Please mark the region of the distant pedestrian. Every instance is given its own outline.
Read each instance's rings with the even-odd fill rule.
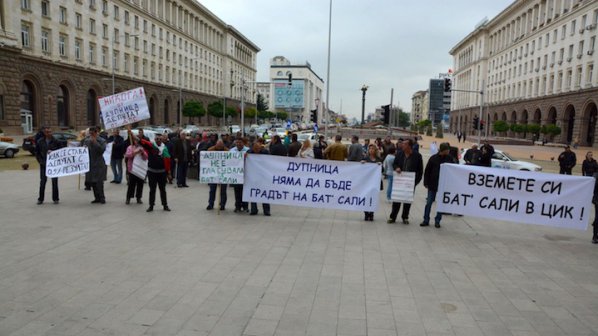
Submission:
[[[464,132],[466,131],[462,132],[462,136],[463,142],[464,144],[466,140],[466,132]]]
[[[458,144],[459,143],[460,143],[462,138],[462,134],[459,130],[457,133]]]
[[[429,226],[431,209],[432,205],[435,201],[436,195],[438,190],[438,186],[440,174],[440,168],[442,164],[449,163],[453,163],[453,161],[449,154],[450,146],[446,143],[441,143],[438,154],[433,156],[429,159],[424,172],[424,185],[428,190],[424,211],[423,222],[419,225],[423,227]],[[435,218],[435,228],[441,228],[440,224],[442,217],[442,213],[437,211]]]
[[[51,127],[42,127],[41,134],[37,139],[35,149],[36,158],[40,166],[40,180],[39,193],[37,203],[38,205],[44,202],[45,191],[46,181],[47,183],[46,166],[47,154],[60,148],[60,145],[57,140],[53,137]],[[55,205],[59,203],[59,199],[58,178],[51,178],[52,186],[52,199]]]
[[[395,149],[394,147],[389,149],[389,153],[388,154],[383,162],[383,172],[385,177],[387,181],[387,191],[386,196],[388,202],[389,200],[390,203],[391,198],[393,179],[393,171],[394,173],[393,164],[395,159],[396,147]]]
[[[598,162],[594,159],[593,158],[593,154],[590,150],[588,153],[587,151],[586,157],[582,164],[582,175],[585,176],[594,176],[594,174],[598,172]]]
[[[104,181],[106,180],[107,168],[103,156],[106,146],[106,140],[99,136],[99,127],[89,127],[89,137],[84,140],[83,145],[89,149],[89,170],[85,176],[85,181],[90,184],[94,194],[94,200],[90,203],[97,204],[105,204],[104,185]]]
[[[572,173],[572,169],[576,164],[576,154],[572,151],[571,150],[569,145],[565,145],[565,151],[560,154],[558,158],[559,166],[560,166],[560,170],[559,174],[571,175]]]
[[[436,141],[434,141],[430,144],[430,148],[429,151],[431,156],[437,154],[438,152],[438,146]]]

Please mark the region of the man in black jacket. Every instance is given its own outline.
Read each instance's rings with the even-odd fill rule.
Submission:
[[[120,184],[122,180],[123,174],[123,169],[122,165],[124,156],[126,149],[125,144],[125,140],[119,134],[119,130],[114,128],[113,134],[108,139],[108,143],[112,143],[112,147],[111,158],[110,163],[113,175],[113,179],[110,183]]]
[[[565,151],[560,154],[558,158],[560,169],[559,175],[560,174],[572,175],[572,169],[576,164],[576,155],[570,148],[568,144],[566,147],[565,145]]]
[[[298,141],[298,137],[296,133],[292,133],[291,136],[291,142],[288,147],[288,156],[291,157],[296,157],[300,150],[302,146],[302,144]]]
[[[177,186],[180,188],[189,186],[186,183],[187,171],[189,163],[192,159],[192,149],[190,140],[187,137],[184,131],[179,132],[179,137],[174,140],[173,151],[174,149],[174,158],[176,163],[177,169],[176,177],[177,181]]]
[[[440,166],[445,163],[453,163],[453,161],[449,154],[450,146],[446,143],[442,143],[439,148],[439,152],[431,157],[430,158],[426,166],[424,173],[424,185],[428,190],[427,198],[424,213],[423,222],[419,225],[423,227],[429,226],[431,208],[435,200],[439,182]],[[443,214],[437,211],[435,218],[435,227],[440,229],[440,222]]]
[[[269,147],[269,151],[271,155],[282,156],[287,156],[288,152],[287,153],[287,148],[282,143],[281,139],[279,135],[274,135],[272,139]]]
[[[46,166],[47,154],[52,151],[60,148],[58,141],[52,136],[52,130],[48,127],[42,127],[43,137],[38,138],[35,149],[36,151],[36,158],[40,166],[40,181],[39,194],[37,204],[41,204],[44,202],[45,186],[47,181],[46,170]],[[51,178],[52,182],[52,199],[55,205],[59,203],[58,178]]]
[[[406,139],[401,142],[402,151],[398,152],[393,163],[393,167],[396,172],[400,174],[402,172],[415,172],[415,187],[421,181],[423,170],[423,162],[421,154],[413,151],[413,139]],[[393,202],[390,217],[387,221],[387,223],[395,223],[399,211],[402,203],[397,202]],[[411,204],[409,203],[405,203],[403,208],[402,219],[403,224],[409,224],[409,215]]]

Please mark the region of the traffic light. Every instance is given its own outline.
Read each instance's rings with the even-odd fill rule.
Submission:
[[[485,121],[482,120],[480,123],[480,130],[484,130]]]
[[[474,117],[472,121],[473,125],[473,129],[477,130],[479,125],[479,119],[476,115],[476,117]]]
[[[292,86],[292,73],[289,72],[288,77],[288,86]]]
[[[384,109],[382,118],[383,124],[389,124],[390,122],[390,105],[385,105],[381,107]]]
[[[318,120],[318,116],[317,109],[313,109],[315,110],[311,110],[310,119],[312,122],[317,124]]]
[[[451,90],[452,83],[450,78],[445,78],[444,81],[444,92],[450,92]]]

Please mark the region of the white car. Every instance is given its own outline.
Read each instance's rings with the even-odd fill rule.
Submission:
[[[231,126],[230,127],[231,135],[235,135],[238,133],[236,132],[241,132],[241,127],[238,125],[233,125]]]
[[[538,172],[542,171],[542,167],[533,163],[525,161],[518,160],[512,157],[507,153],[501,150],[496,149],[492,157],[492,161],[491,166],[494,168],[511,169],[525,171],[534,171]],[[466,153],[470,149],[465,149],[461,154],[459,162],[461,164],[465,164],[464,158]]]
[[[302,134],[298,134],[298,140],[301,144],[302,143],[306,140],[309,139],[313,146],[318,139],[318,136],[314,133],[300,133]]]

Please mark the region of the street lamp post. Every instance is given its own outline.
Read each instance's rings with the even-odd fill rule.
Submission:
[[[241,134],[243,138],[245,134],[244,129],[244,106],[245,102],[246,84],[245,79],[242,79],[241,84]]]
[[[223,113],[222,117],[223,123],[223,127],[226,127],[226,94],[224,94],[223,101]],[[231,97],[233,96],[232,92],[234,85],[233,77],[234,73],[234,71],[232,70],[230,70],[230,93]]]
[[[361,124],[363,128],[364,123],[365,109],[365,101],[366,91],[367,91],[369,87],[368,86],[364,84],[361,89],[362,93],[362,107]]]
[[[317,123],[319,110],[320,99],[318,98],[315,99],[316,115],[316,121],[314,127],[315,125],[316,135],[317,133],[317,129],[318,131],[319,127],[317,127]]]

